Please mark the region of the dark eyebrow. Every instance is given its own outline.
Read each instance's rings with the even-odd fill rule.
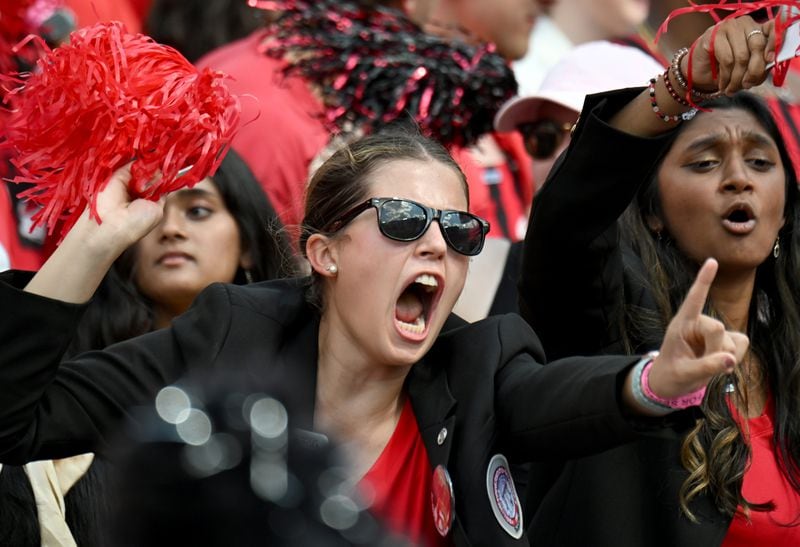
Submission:
[[[213,198],[221,199],[219,196],[207,190],[199,188],[184,188],[176,192],[176,197],[189,199],[196,198],[206,198],[215,199]]]
[[[712,134],[693,141],[687,148],[687,152],[695,152],[704,150],[718,146],[727,139],[723,134]],[[742,136],[744,141],[757,145],[764,146],[770,148],[778,148],[773,140],[769,138],[762,133],[757,131],[745,131]]]

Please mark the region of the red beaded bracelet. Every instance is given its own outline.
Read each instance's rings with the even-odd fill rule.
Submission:
[[[679,95],[675,90],[670,80],[669,75],[671,68],[667,68],[662,76],[665,86],[667,90],[670,95],[677,103],[687,107],[691,106],[689,102],[684,98]]]

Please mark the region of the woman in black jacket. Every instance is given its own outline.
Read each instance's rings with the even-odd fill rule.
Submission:
[[[77,326],[67,356],[102,348],[162,327],[186,309],[197,294],[211,282],[230,282],[238,284],[282,277],[291,274],[291,250],[280,229],[277,215],[247,166],[235,152],[229,150],[215,174],[189,190],[175,192],[166,198],[166,213],[161,223],[144,238],[126,250],[109,269]],[[85,454],[75,458],[56,462],[44,461],[21,468],[6,465],[0,473],[0,491],[3,495],[0,505],[0,544],[22,547],[38,545],[70,545],[73,541],[83,547],[108,545],[109,539],[104,533],[109,512],[109,498],[114,492],[107,461]],[[56,477],[60,486],[58,493],[52,496],[48,480],[55,483]]]
[[[569,149],[537,198],[526,243],[521,290],[523,315],[537,330],[549,357],[647,351],[661,344],[670,315],[687,293],[692,277],[706,258],[715,257],[721,265],[706,309],[729,327],[749,334],[752,347],[735,375],[716,378],[709,385],[696,426],[679,440],[647,439],[554,469],[539,468],[537,476],[543,486],[533,497],[538,510],[529,532],[540,545],[653,545],[676,546],[743,545],[784,545],[800,543],[800,379],[800,293],[797,248],[798,189],[794,171],[779,132],[766,107],[754,95],[739,90],[764,81],[772,41],[772,26],[745,17],[720,24],[715,45],[711,28],[698,41],[691,74],[695,87],[727,93],[701,103],[705,109],[688,121],[678,121],[688,107],[671,96],[688,75],[688,56],[681,53],[666,74],[672,91],[661,76],[644,92],[629,90],[589,97]],[[708,52],[714,50],[720,79],[713,79]]]
[[[297,382],[299,407],[294,426],[326,433],[350,449],[349,476],[372,501],[371,508],[392,529],[421,544],[504,545],[525,542],[522,509],[510,475],[510,464],[538,459],[563,459],[603,450],[647,432],[663,435],[662,425],[686,426],[687,413],[660,412],[642,396],[633,363],[653,365],[652,389],[670,398],[698,391],[709,377],[732,370],[747,348],[747,339],[700,313],[716,264],[705,265],[657,358],[601,357],[567,360],[558,366],[540,367],[543,356],[535,336],[518,316],[509,315],[468,325],[449,315],[464,283],[469,256],[479,253],[489,226],[468,211],[466,180],[444,148],[418,135],[395,131],[368,137],[336,152],[317,172],[310,183],[300,244],[313,270],[313,277],[244,286],[212,284],[171,327],[60,363],[61,353],[72,337],[71,326],[113,258],[158,222],[160,207],[155,203],[127,198],[125,170],[117,172],[97,202],[101,226],[84,216],[33,280],[13,271],[3,279],[26,290],[2,284],[0,294],[5,309],[19,310],[0,324],[0,461],[17,462],[101,449],[133,405],[148,403],[157,391],[188,373],[212,369],[245,375],[253,383],[277,379]],[[201,409],[189,411],[202,424]],[[195,444],[208,441],[193,434]]]

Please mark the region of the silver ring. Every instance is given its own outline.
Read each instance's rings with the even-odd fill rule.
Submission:
[[[764,34],[762,30],[760,29],[752,29],[746,36],[746,41],[749,41],[750,38],[755,35],[759,34],[763,35]]]

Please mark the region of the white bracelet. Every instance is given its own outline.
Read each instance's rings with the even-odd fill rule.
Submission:
[[[655,401],[646,396],[642,388],[642,375],[645,367],[653,361],[658,355],[659,351],[651,351],[644,356],[636,364],[633,369],[632,390],[634,400],[640,405],[652,413],[659,415],[667,415],[675,410]]]

